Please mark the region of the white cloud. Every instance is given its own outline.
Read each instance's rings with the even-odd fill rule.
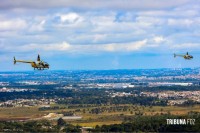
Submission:
[[[25,20],[19,19],[12,19],[10,20],[1,20],[0,23],[0,30],[7,31],[18,30],[25,29],[27,26],[27,24]]]
[[[189,26],[193,24],[195,22],[193,20],[189,19],[168,19],[168,25],[173,26]]]
[[[153,35],[153,36],[148,38],[147,40],[147,44],[145,48],[148,48],[145,50],[150,50],[150,51],[154,50],[157,51],[158,50],[159,51],[165,47],[167,46],[165,45],[169,43],[168,42],[167,38],[166,38],[162,36],[157,36]]]
[[[95,44],[83,45],[72,45],[66,42],[59,43],[45,44],[30,44],[13,47],[12,45],[5,45],[1,44],[0,46],[1,50],[6,51],[16,51],[20,52],[39,51],[50,51],[59,52],[78,53],[83,53],[88,54],[86,53],[104,52],[130,52],[139,50],[146,45],[147,41],[148,40],[144,40],[140,41],[127,43],[120,44],[122,43],[103,44],[98,44],[100,45]]]
[[[59,0],[55,2],[51,0],[45,4],[42,4],[38,1],[27,1],[19,0],[18,3],[9,3],[9,0],[0,5],[5,8],[25,8],[31,8],[27,9],[22,9],[22,14],[17,14],[16,18],[9,9],[8,14],[4,15],[0,15],[0,32],[0,37],[4,39],[5,44],[13,44],[13,45],[5,45],[7,51],[13,50],[14,41],[19,47],[19,51],[24,51],[39,50],[52,52],[56,51],[89,53],[90,52],[129,52],[139,50],[146,47],[146,51],[154,49],[158,51],[168,45],[170,46],[177,43],[189,43],[191,42],[198,43],[198,40],[192,39],[195,35],[191,33],[195,30],[196,36],[199,35],[200,17],[198,13],[200,8],[193,9],[189,6],[187,7],[185,3],[194,5],[195,1],[184,0],[170,1],[152,0],[144,0],[140,1],[134,0],[128,1],[121,0],[99,1],[87,0],[80,4],[80,0],[69,1]],[[36,10],[38,13],[32,13],[36,9],[35,8],[45,8],[48,10]],[[61,42],[65,40],[67,41],[63,43],[51,43],[54,42]],[[76,10],[76,8],[81,8],[86,10]],[[31,15],[27,15],[29,11],[31,12]],[[125,9],[125,11],[119,10],[117,9]],[[23,14],[23,11],[27,11],[28,12]],[[61,8],[67,5],[69,5],[65,8]],[[177,48],[179,47],[174,45],[173,47]],[[10,31],[2,31],[4,30],[12,30]],[[60,8],[53,8],[55,7],[62,7]],[[19,30],[24,29],[23,32]],[[34,10],[30,10],[33,7]]]
[[[160,43],[166,40],[161,36],[157,36],[153,38],[153,41],[156,43]]]
[[[81,21],[82,20],[81,16],[80,16],[76,13],[67,13],[69,14],[64,14],[60,15],[61,22],[64,23],[65,22],[70,23],[74,23],[78,21]]]
[[[143,30],[146,29],[153,27],[155,25],[157,25],[162,24],[161,20],[157,18],[153,17],[146,17],[138,16],[134,19],[136,20],[125,18],[125,21],[123,21],[120,17],[120,21],[116,21],[117,12],[109,12],[105,14],[96,15],[95,17],[95,14],[91,16],[85,16],[86,23],[90,24],[92,26],[88,27],[90,28],[92,32],[100,34],[111,34],[115,35],[118,33],[128,34],[132,33],[137,34],[142,34],[146,31]],[[89,17],[89,21],[88,19]]]
[[[69,44],[65,42],[62,43],[58,44],[32,44],[24,45],[19,47],[19,51],[21,49],[23,51],[40,50],[43,51],[65,51],[69,50],[70,46],[71,48],[70,44]]]
[[[151,17],[142,16],[138,16],[136,19],[136,21],[138,24],[139,25],[143,26],[144,27],[148,27],[154,25],[160,25],[164,23],[162,18],[155,17],[151,16],[153,17],[149,16]]]
[[[200,48],[200,43],[184,43],[180,44],[176,44],[171,46],[171,49],[188,49],[199,50]]]
[[[103,50],[111,52],[115,52],[120,51],[118,52],[122,51],[123,52],[128,51],[126,52],[134,51],[138,50],[144,46],[145,46],[145,45],[147,42],[147,40],[142,40],[144,41],[133,42],[129,43],[117,44],[106,44],[101,46],[99,46],[103,48]]]
[[[162,10],[164,9],[160,10],[154,10],[142,11],[138,12],[138,15],[149,17],[178,17],[176,16],[181,17],[191,17],[198,16],[199,12],[198,14],[199,11],[191,8],[192,9],[188,8],[190,9],[181,9],[175,10],[177,9],[169,10]]]
[[[71,7],[85,9],[103,9],[101,8],[108,9],[122,9],[126,10],[139,9],[147,9],[158,8],[156,9],[164,8],[168,8],[180,5],[186,4],[190,2],[195,2],[199,0],[175,0],[177,1],[171,0],[139,0],[141,1],[135,0],[125,0],[127,1],[121,0],[98,0],[100,1],[94,0],[84,0],[84,2],[81,0],[45,0],[41,1],[37,0],[19,0],[15,1],[11,0],[6,0],[2,2],[1,3],[0,7],[1,9],[18,8],[46,8]]]
[[[106,39],[107,35],[105,34],[96,34],[92,36],[94,37],[93,42],[98,42]]]
[[[29,31],[33,32],[36,31],[43,31],[44,29],[44,25],[45,27],[46,20],[43,20],[38,23],[35,23],[30,26]]]

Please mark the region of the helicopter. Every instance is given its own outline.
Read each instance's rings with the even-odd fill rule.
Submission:
[[[193,59],[193,56],[188,54],[188,52],[184,55],[182,55],[174,54],[174,59],[177,55],[178,56],[182,57],[187,60]]]
[[[35,71],[35,69],[40,70],[50,69],[49,68],[49,64],[40,60],[40,56],[38,53],[37,62],[33,61],[28,61],[20,60],[16,60],[14,56],[14,64],[16,64],[16,62],[28,63],[32,64],[31,65],[34,69]]]

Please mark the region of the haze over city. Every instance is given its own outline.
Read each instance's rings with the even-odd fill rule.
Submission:
[[[31,60],[36,60],[38,52],[41,56],[41,59],[48,62],[51,70],[81,70],[85,69],[89,70],[98,69],[96,70],[107,69],[132,69],[173,68],[200,67],[199,55],[200,47],[199,41],[200,31],[200,0],[179,0],[175,1],[171,0],[166,1],[154,0],[144,0],[140,1],[134,0],[113,0],[107,1],[103,0],[99,1],[87,0],[83,1],[77,0],[71,1],[55,0],[34,1],[19,0],[17,1],[6,0],[1,2],[0,7],[0,57],[1,71],[33,70],[29,64],[21,64],[13,65],[13,55],[18,59]],[[187,51],[194,56],[194,59],[188,61],[181,58],[174,58],[173,53],[185,54]]]

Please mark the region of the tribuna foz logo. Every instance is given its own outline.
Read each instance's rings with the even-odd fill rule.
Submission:
[[[195,125],[195,119],[166,119],[167,123],[167,125]]]

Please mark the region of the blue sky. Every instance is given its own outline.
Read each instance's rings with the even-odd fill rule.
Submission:
[[[58,70],[62,69],[66,70],[89,69],[125,69],[158,68],[200,67],[200,0],[110,0],[37,0],[2,0],[0,6],[0,65],[1,71],[33,70],[28,64],[18,64],[14,66],[12,60],[15,55],[17,59],[36,60],[38,52],[42,59],[50,64],[52,70]],[[185,54],[187,51],[193,55],[194,59],[189,61],[179,58],[173,58],[173,53]]]

